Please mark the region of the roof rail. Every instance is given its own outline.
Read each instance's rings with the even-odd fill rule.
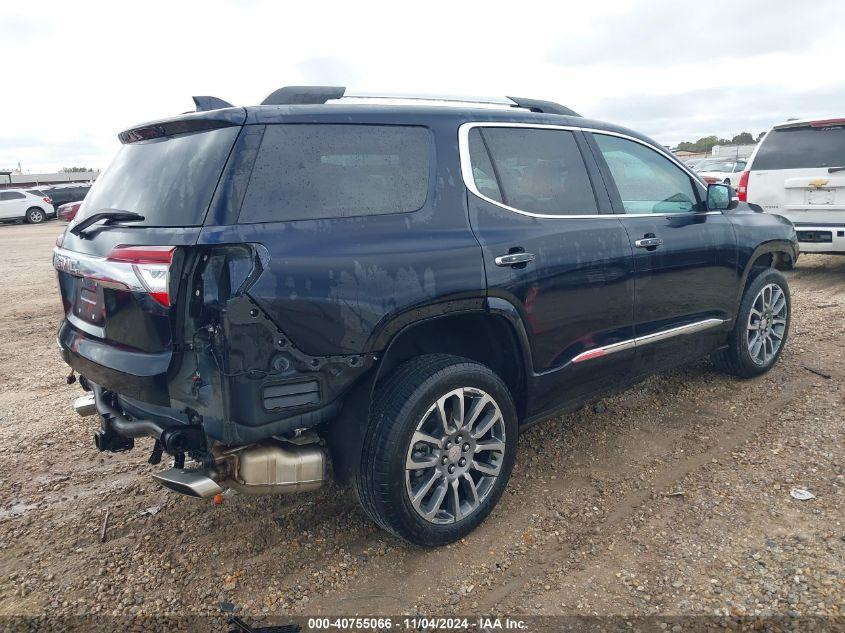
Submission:
[[[507,98],[515,103],[517,107],[526,108],[533,112],[554,114],[580,117],[581,115],[566,107],[551,101],[509,96]]]
[[[206,111],[223,108],[233,107],[233,105],[223,100],[213,96],[193,96],[192,98],[195,104],[196,110],[197,112]]]
[[[423,100],[462,103],[474,102],[495,105],[524,108],[533,112],[575,116],[581,116],[565,106],[549,101],[517,97],[495,98],[460,98],[454,97],[383,95],[372,93],[349,93],[346,87],[338,86],[287,86],[274,90],[260,105],[281,105],[324,104],[328,101],[340,99],[346,97],[359,99],[372,98]]]
[[[306,104],[322,104],[331,99],[339,99],[344,95],[345,87],[335,86],[285,86],[274,91],[262,101],[261,105],[283,105]]]

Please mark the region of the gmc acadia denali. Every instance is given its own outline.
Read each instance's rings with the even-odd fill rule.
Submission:
[[[553,102],[513,97],[480,101],[379,98],[330,87],[283,87],[259,106],[235,107],[214,97],[195,97],[197,111],[141,125],[120,133],[122,148],[106,173],[96,182],[53,253],[65,314],[57,335],[62,354],[87,392],[74,405],[81,415],[99,414],[96,447],[109,452],[132,449],[136,437],[154,438],[150,464],[169,454],[173,466],[153,475],[164,487],[205,498],[229,488],[253,494],[315,489],[330,476],[351,483],[364,509],[381,527],[416,544],[441,545],[465,536],[489,514],[503,493],[516,456],[518,430],[662,370],[711,354],[716,366],[742,378],[769,371],[786,344],[790,319],[790,291],[779,269],[799,257],[795,231],[789,221],[737,201],[727,184],[707,185],[657,143],[626,128],[587,119]]]

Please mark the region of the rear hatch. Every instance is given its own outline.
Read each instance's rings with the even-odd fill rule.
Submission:
[[[91,381],[124,394],[151,403],[168,405],[166,373],[179,346],[179,316],[174,308],[179,294],[185,292],[183,276],[215,191],[245,117],[244,110],[235,108],[193,114],[148,124],[120,133],[122,146],[112,164],[96,182],[53,253],[65,316],[58,337],[66,362]],[[100,220],[80,230],[98,214]]]
[[[760,205],[765,211],[782,215],[797,225],[845,225],[845,118],[789,123],[777,126],[766,135],[752,159],[748,181],[748,202]]]

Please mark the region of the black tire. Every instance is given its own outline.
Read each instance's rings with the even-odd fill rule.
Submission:
[[[30,207],[26,212],[25,218],[27,223],[34,224],[38,224],[44,222],[46,218],[46,214],[41,208],[37,207]]]
[[[764,374],[774,366],[787,343],[791,319],[791,303],[789,287],[785,276],[777,270],[768,267],[752,279],[747,285],[740,304],[734,328],[730,335],[727,347],[714,353],[711,358],[715,366],[722,371],[743,378],[750,378]],[[754,303],[761,291],[771,284],[778,286],[785,296],[786,316],[780,345],[771,358],[763,362],[759,362],[752,357],[748,342],[749,330],[749,320]]]
[[[424,546],[440,546],[457,540],[468,534],[489,515],[505,488],[515,460],[518,429],[516,412],[510,392],[502,380],[486,366],[464,358],[442,354],[419,356],[402,364],[376,387],[368,428],[365,435],[360,464],[355,479],[356,494],[364,510],[382,528],[414,544]],[[500,411],[505,440],[497,477],[487,486],[486,496],[476,495],[476,507],[458,521],[456,512],[449,523],[435,523],[423,517],[412,504],[406,478],[406,460],[414,448],[420,446],[411,439],[431,407],[443,396],[461,388],[483,391],[492,398]],[[442,480],[446,496],[451,498],[452,491],[444,473]],[[445,458],[444,445],[430,452],[442,451],[436,461]],[[467,453],[474,465],[474,453]]]

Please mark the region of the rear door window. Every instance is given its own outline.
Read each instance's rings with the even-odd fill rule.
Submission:
[[[432,146],[431,134],[428,128],[412,126],[323,124],[276,124],[267,126],[244,198],[239,219],[239,223],[250,223],[347,217],[414,212],[425,204],[429,187]]]
[[[662,155],[640,143],[619,137],[597,133],[593,135],[611,174],[627,214],[660,213],[680,213],[697,211],[700,207],[699,199],[691,178],[685,171]]]
[[[473,179],[476,190],[483,196],[521,211],[546,215],[589,215],[597,213],[597,205],[586,167],[572,131],[513,127],[475,127],[470,130],[468,140]]]
[[[17,192],[0,192],[0,200],[7,201],[21,199],[25,198],[24,194]]]
[[[845,165],[845,125],[814,127],[806,126],[778,129],[773,129],[763,140],[752,165],[753,170],[767,170],[813,168],[820,168]]]

